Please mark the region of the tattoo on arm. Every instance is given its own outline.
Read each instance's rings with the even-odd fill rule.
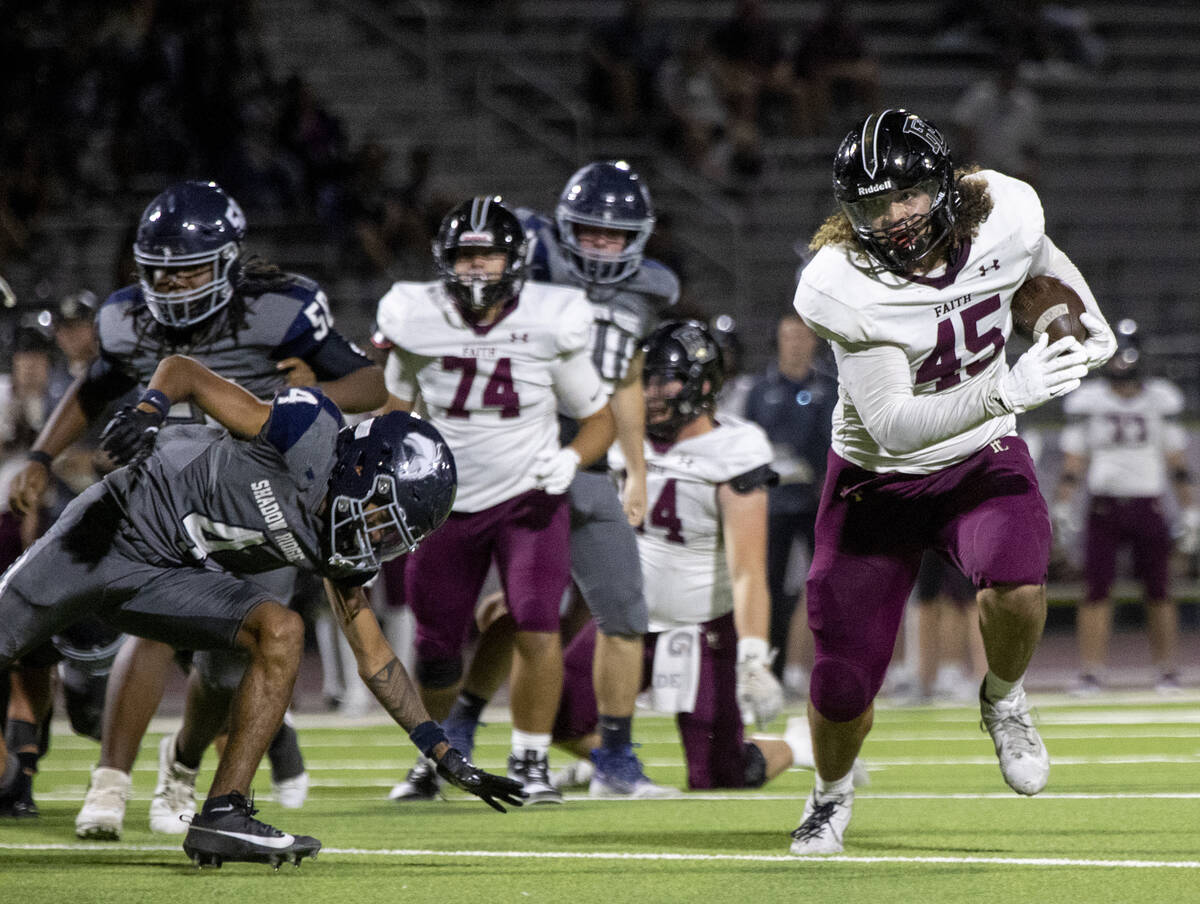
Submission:
[[[410,730],[430,718],[418,692],[398,658],[393,658],[387,665],[367,680],[366,684],[392,718],[405,730]]]

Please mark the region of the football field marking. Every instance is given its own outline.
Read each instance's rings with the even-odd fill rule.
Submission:
[[[951,856],[871,856],[831,855],[811,858],[782,855],[689,854],[665,852],[490,851],[486,850],[444,851],[421,849],[322,848],[321,855],[338,855],[380,857],[414,857],[542,860],[557,859],[618,861],[725,862],[755,862],[809,865],[836,863],[864,864],[992,865],[1042,867],[1084,867],[1138,869],[1200,869],[1200,861],[1110,860],[1065,858]],[[18,844],[0,843],[0,850],[36,852],[106,852],[110,853],[179,852],[179,845]]]

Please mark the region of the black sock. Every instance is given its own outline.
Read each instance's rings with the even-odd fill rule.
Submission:
[[[273,780],[277,782],[296,777],[305,771],[304,761],[301,754],[295,729],[285,722],[276,733],[268,749],[268,757],[270,761]]]
[[[0,793],[6,793],[15,785],[17,778],[21,772],[21,766],[17,756],[12,751],[8,751],[7,755],[6,762],[0,765]]]
[[[446,721],[464,721],[474,723],[478,723],[483,710],[489,701],[465,690],[459,693],[451,709]]]
[[[39,725],[21,720],[13,719],[8,722],[5,733],[5,739],[9,750],[16,754],[20,767],[29,774],[37,773],[37,765],[40,757],[39,742]]]
[[[631,744],[631,734],[632,716],[624,717],[599,715],[599,726],[601,730],[601,746],[608,750],[619,750]]]

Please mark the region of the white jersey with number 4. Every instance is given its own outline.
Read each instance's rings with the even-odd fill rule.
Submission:
[[[839,246],[823,246],[802,272],[794,302],[796,310],[815,331],[832,343],[836,357],[884,344],[902,349],[908,360],[914,395],[955,394],[982,381],[995,382],[1007,369],[1005,346],[1013,328],[1010,307],[1013,294],[1029,276],[1050,273],[1058,262],[1067,262],[1057,275],[1089,301],[1095,302],[1078,272],[1044,234],[1044,217],[1039,199],[1030,185],[993,171],[983,171],[964,178],[986,181],[994,207],[953,266],[910,278],[867,268],[865,257]],[[953,436],[912,451],[890,452],[868,431],[851,397],[843,384],[833,419],[833,448],[841,457],[875,472],[930,473],[963,460],[991,442],[1015,431],[1013,415],[996,416]]]
[[[1184,428],[1174,420],[1183,410],[1184,398],[1177,386],[1161,378],[1147,379],[1138,395],[1131,397],[1119,396],[1104,377],[1087,381],[1064,401],[1064,411],[1072,421],[1061,435],[1060,444],[1064,452],[1090,457],[1087,479],[1088,491],[1094,495],[1122,497],[1158,497],[1166,491],[1168,482],[1166,454],[1186,449],[1187,437]]]
[[[404,401],[423,404],[425,416],[437,427],[454,453],[459,481],[454,511],[477,513],[534,488],[533,462],[539,451],[558,448],[557,407],[580,419],[595,413],[606,404],[607,394],[590,359],[591,306],[579,289],[526,282],[516,305],[488,328],[467,324],[439,281],[425,283],[397,282],[378,303],[377,328],[393,345],[386,371],[389,392]]]
[[[652,633],[684,625],[699,624],[732,611],[733,597],[724,546],[722,521],[717,499],[717,486],[747,473],[771,464],[773,455],[767,436],[757,425],[723,415],[720,424],[708,433],[683,440],[667,448],[645,441],[647,476],[647,514],[637,537]],[[612,453],[614,466],[620,470],[624,463],[617,450]]]

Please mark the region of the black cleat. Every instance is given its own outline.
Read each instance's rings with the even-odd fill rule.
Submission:
[[[297,866],[304,857],[315,858],[322,844],[314,837],[290,835],[252,817],[258,812],[240,793],[234,793],[207,800],[200,813],[193,818],[183,844],[184,852],[198,867],[211,866],[219,869],[224,862],[265,862],[277,869],[283,862],[290,862]]]
[[[18,773],[16,778],[9,788],[0,793],[0,818],[25,819],[37,818],[39,814],[38,808],[32,797],[32,777],[22,769]]]

